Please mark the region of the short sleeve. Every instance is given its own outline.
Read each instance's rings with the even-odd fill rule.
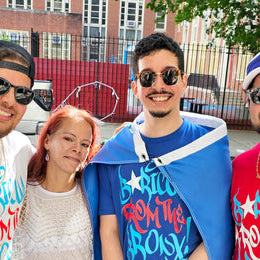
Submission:
[[[110,175],[111,177],[111,173],[109,170],[110,167],[106,165],[100,165],[98,166],[99,186],[99,215],[109,215],[116,214],[115,211],[113,201],[112,189],[111,180]]]

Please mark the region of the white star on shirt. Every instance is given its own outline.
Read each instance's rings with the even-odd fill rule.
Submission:
[[[135,188],[139,190],[141,190],[141,188],[139,184],[139,182],[141,178],[141,175],[140,177],[136,177],[133,171],[132,170],[131,176],[131,180],[128,181],[127,184],[132,187],[132,195],[133,193]]]
[[[247,213],[251,213],[254,217],[253,203],[254,205],[255,201],[250,201],[249,195],[248,194],[246,201],[246,203],[241,206],[240,206],[244,211],[244,218],[246,217]]]

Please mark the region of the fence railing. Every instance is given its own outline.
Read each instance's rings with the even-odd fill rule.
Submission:
[[[142,109],[142,105],[134,96],[131,90],[131,81],[133,77],[131,66],[133,52],[136,42],[125,39],[115,38],[88,38],[76,35],[41,33],[32,33],[32,38],[20,37],[18,43],[27,48],[35,58],[36,66],[36,79],[42,80],[51,79],[53,83],[54,103],[54,108],[58,106],[73,90],[79,86],[88,84],[88,88],[81,91],[75,91],[75,95],[68,100],[70,104],[85,108],[98,118],[102,118],[113,110],[116,96],[113,91],[117,93],[118,104],[112,117],[107,118],[106,121],[115,122],[121,122],[133,119]],[[222,118],[227,122],[229,128],[240,129],[251,129],[248,109],[242,98],[242,85],[246,72],[246,67],[253,55],[244,53],[242,49],[223,46],[210,46],[199,44],[181,44],[185,57],[185,72],[189,74],[188,85],[182,101],[181,109],[211,115]],[[102,87],[108,84],[112,89]]]

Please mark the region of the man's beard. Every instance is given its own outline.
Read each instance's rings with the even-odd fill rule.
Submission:
[[[258,119],[256,123],[251,122],[254,130],[259,134],[260,134],[260,112],[258,115]]]
[[[0,129],[0,138],[2,138],[8,135],[13,129],[12,128],[8,128],[1,131]]]
[[[166,116],[170,113],[170,111],[164,112],[157,112],[149,111],[150,115],[156,118],[162,118]]]
[[[253,128],[259,135],[260,133],[260,124],[256,125],[253,124]]]
[[[171,110],[170,110],[166,112],[156,112],[149,110],[150,115],[156,118],[162,118],[168,115],[169,113],[170,115]],[[162,91],[158,92],[159,91],[154,91],[152,92],[147,95],[146,94],[146,98],[148,98],[153,95],[160,94],[158,95],[163,94],[167,94],[171,96],[174,96],[174,93],[166,91]]]

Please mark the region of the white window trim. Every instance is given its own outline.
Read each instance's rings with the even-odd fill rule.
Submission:
[[[155,24],[155,31],[160,32],[166,32],[167,22],[167,14],[166,14],[163,21],[160,20],[159,23],[162,24],[163,24],[163,28],[157,28],[157,24]],[[158,13],[156,13],[156,18],[160,17]]]
[[[0,29],[0,40],[4,40],[11,41],[11,34],[15,34],[19,35],[19,36],[15,42],[22,46],[28,51],[29,51],[29,43],[30,45],[29,37],[29,33],[28,31],[10,30],[4,29]]]
[[[135,40],[137,40],[137,35],[138,31],[141,31],[141,36],[143,33],[144,14],[145,12],[145,5],[144,1],[140,0],[139,1],[133,0],[121,0],[120,9],[120,13],[118,18],[119,20],[119,38],[120,36],[120,30],[123,30],[123,34],[125,39],[127,29],[128,30],[132,30],[135,31]],[[127,25],[128,19],[127,21],[128,8],[128,4],[130,3],[135,3],[136,5],[135,23],[136,24],[135,28],[128,27]],[[121,14],[122,16],[121,10],[122,2],[126,3],[125,4],[125,15],[124,24],[125,25],[121,26]],[[139,25],[139,19],[138,21],[139,15],[139,10],[141,5],[142,7],[142,16],[141,14],[142,19],[142,23],[143,24]]]
[[[25,0],[24,6],[23,9],[27,9],[32,10],[33,8],[33,0],[31,0],[31,8],[28,8],[28,0]],[[10,8],[17,8],[21,9],[23,8],[17,7],[16,6],[16,0],[12,0],[12,7]],[[9,0],[7,0],[7,8],[9,5]]]
[[[67,13],[67,12],[70,13],[71,11],[71,0],[66,0],[62,0],[62,8],[60,12],[63,13]],[[48,11],[54,12],[54,4],[55,0],[50,0],[51,6],[50,5],[50,10],[47,10],[47,4],[48,0],[45,0],[45,10]],[[66,11],[65,6],[65,5],[67,1],[69,2],[69,9],[70,10]]]
[[[71,56],[71,35],[69,34],[59,34],[61,33],[53,34],[45,32],[43,34],[43,57],[46,58],[54,58],[64,60],[69,60]],[[52,37],[54,36],[59,37],[60,35],[61,39],[61,43],[57,42],[57,46],[54,42],[53,44]],[[51,55],[48,54],[51,53]]]

